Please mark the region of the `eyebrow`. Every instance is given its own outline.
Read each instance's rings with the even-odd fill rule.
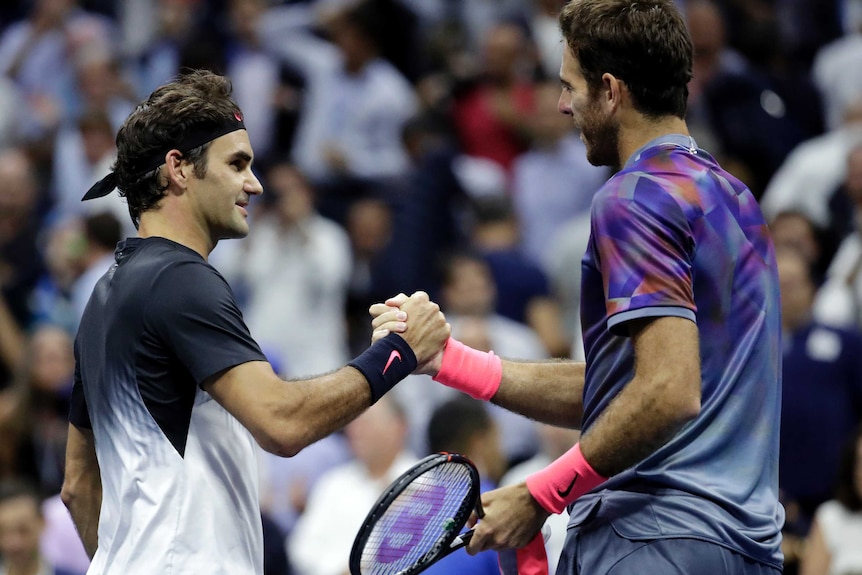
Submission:
[[[228,159],[228,163],[232,163],[238,160],[241,160],[245,162],[249,163],[254,159],[251,155],[245,151],[240,150],[233,153]]]

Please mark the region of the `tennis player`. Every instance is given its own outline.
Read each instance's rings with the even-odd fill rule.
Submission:
[[[776,574],[781,571],[780,530],[785,514],[776,497],[781,356],[778,282],[773,249],[761,211],[748,188],[727,172],[691,138],[684,120],[693,44],[673,0],[571,0],[559,16],[564,41],[559,108],[579,128],[592,164],[613,166],[617,173],[599,190],[592,203],[590,240],[583,262],[581,315],[587,363],[518,363],[473,350],[449,339],[440,363],[427,366],[438,381],[547,423],[582,427],[583,437],[570,451],[520,484],[483,495],[485,512],[468,547],[470,552],[526,546],[532,542],[547,516],[569,507],[571,518],[557,574]],[[402,297],[372,307],[376,338],[399,328],[391,322]]]
[[[437,306],[419,291],[408,300],[411,334],[378,342],[339,371],[311,379],[287,382],[279,379],[246,328],[229,286],[206,259],[221,238],[240,238],[248,234],[247,205],[263,188],[252,171],[253,153],[239,107],[231,100],[228,80],[208,72],[194,72],[158,89],[128,117],[117,136],[118,157],[111,174],[91,188],[84,199],[106,195],[117,186],[126,199],[139,235],[118,244],[115,265],[100,279],[85,310],[75,345],[76,369],[69,432],[65,481],[62,493],[92,560],[90,574],[262,574],[263,554],[255,443],[272,452],[289,456],[347,423],[443,346],[450,332]]]

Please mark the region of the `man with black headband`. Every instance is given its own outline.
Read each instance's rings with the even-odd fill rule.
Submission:
[[[206,259],[220,239],[244,237],[248,231],[246,208],[250,198],[263,192],[251,168],[253,155],[241,112],[231,98],[227,79],[207,72],[194,72],[160,88],[130,115],[117,135],[118,158],[111,174],[88,190],[85,200],[110,194],[116,186],[127,201],[138,235],[118,244],[115,264],[98,283],[83,315],[75,346],[76,365],[63,496],[93,562],[88,573],[110,574],[161,573],[263,573],[262,546],[254,441],[271,452],[288,456],[345,425],[440,348],[450,332],[438,308],[420,291],[409,298],[410,334],[377,343],[340,370],[316,378],[287,382],[278,378],[248,331],[228,284]]]

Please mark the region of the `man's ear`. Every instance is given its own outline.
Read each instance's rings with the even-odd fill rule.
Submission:
[[[193,168],[192,164],[186,161],[180,151],[176,149],[170,149],[165,156],[165,169],[164,174],[169,184],[173,184],[183,190],[187,187]]]
[[[622,106],[624,98],[628,96],[628,90],[624,82],[612,74],[605,72],[602,76],[602,93],[604,97],[604,104],[609,115],[614,112]]]

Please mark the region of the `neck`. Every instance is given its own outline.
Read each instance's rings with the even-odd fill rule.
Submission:
[[[212,239],[199,225],[180,211],[165,209],[164,205],[141,214],[138,236],[142,238],[155,237],[161,237],[173,241],[189,248],[201,255],[206,260],[218,241]]]
[[[640,148],[647,143],[659,137],[672,134],[690,135],[686,123],[683,119],[672,116],[663,117],[656,120],[647,118],[636,112],[630,112],[631,118],[623,118],[620,131],[619,149],[620,167],[624,166],[627,160]]]

